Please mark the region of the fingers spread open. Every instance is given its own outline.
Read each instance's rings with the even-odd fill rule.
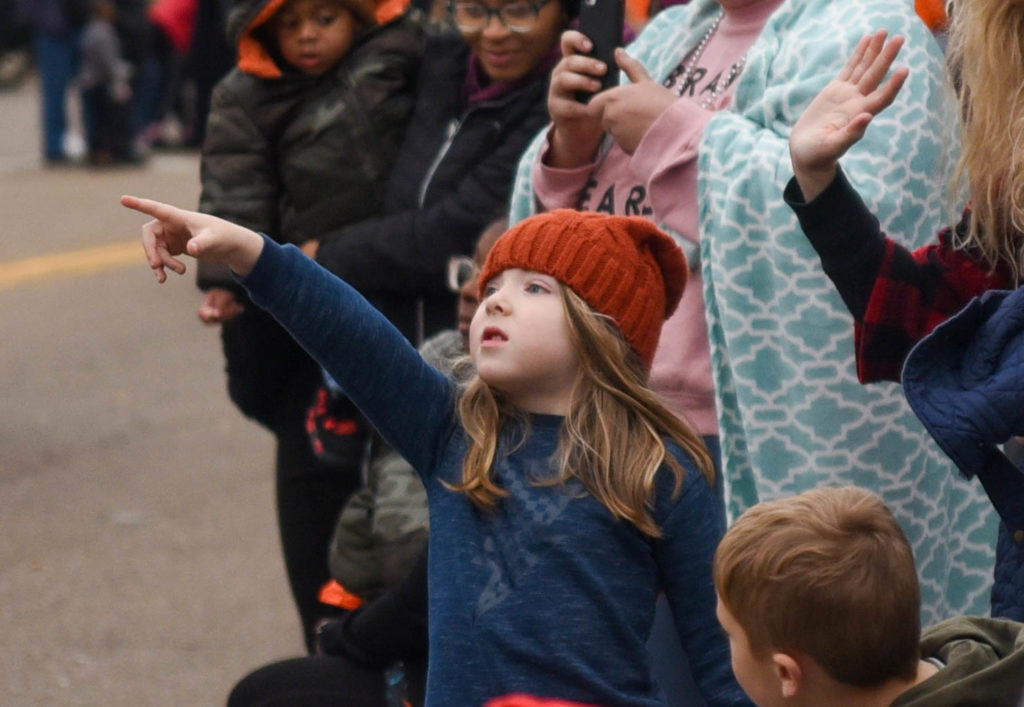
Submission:
[[[854,66],[849,79],[852,83],[859,85],[867,72],[882,50],[887,34],[886,30],[879,30],[869,36],[859,62]]]
[[[871,92],[881,83],[891,67],[903,44],[903,36],[896,36],[879,49],[879,51],[865,70],[858,83],[858,87],[866,94]]]
[[[846,64],[837,76],[837,80],[850,81],[854,73],[860,65],[862,61],[868,45],[874,35],[866,35],[859,40],[852,54]]]
[[[867,98],[867,109],[873,113],[877,114],[887,107],[893,102],[907,78],[910,70],[906,67],[901,67],[893,72],[883,85],[871,93]]]

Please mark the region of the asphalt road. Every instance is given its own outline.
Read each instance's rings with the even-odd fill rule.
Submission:
[[[0,97],[0,527],[0,705],[221,705],[232,684],[253,666],[301,652],[300,631],[286,586],[274,520],[271,437],[236,412],[225,395],[218,333],[198,323],[195,313],[199,298],[190,273],[159,287],[149,272],[136,241],[143,218],[118,206],[118,195],[129,192],[193,206],[198,194],[198,159],[196,153],[159,154],[143,168],[102,171],[40,168],[36,86],[32,82]]]

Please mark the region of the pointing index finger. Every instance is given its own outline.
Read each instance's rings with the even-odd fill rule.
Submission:
[[[154,200],[137,197],[130,195],[123,195],[120,200],[122,205],[128,208],[161,220],[164,220],[174,215],[175,209],[168,205]]]

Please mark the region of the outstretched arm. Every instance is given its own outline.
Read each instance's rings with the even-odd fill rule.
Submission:
[[[156,201],[126,195],[121,197],[121,205],[152,217],[142,228],[142,240],[146,258],[158,281],[164,283],[167,268],[180,275],[186,271],[185,263],[175,256],[185,254],[209,262],[225,263],[238,274],[244,276],[250,272],[263,248],[263,238],[256,232],[210,215],[182,209]]]
[[[186,267],[176,256],[184,253],[207,261],[225,263],[235,272],[252,301],[272,315],[305,350],[341,384],[348,396],[388,442],[421,473],[429,473],[455,423],[453,418],[455,388],[448,379],[425,361],[394,326],[351,287],[322,268],[291,245],[282,246],[250,230],[206,214],[179,209],[164,203],[124,196],[122,204],[154,218],[143,226],[143,243],[147,259],[159,282],[165,282],[167,268],[181,275]]]
[[[811,201],[829,185],[835,177],[838,160],[855,143],[861,139],[873,118],[892,103],[907,77],[908,69],[904,67],[896,70],[883,82],[903,44],[903,37],[897,36],[886,42],[886,31],[880,30],[861,39],[847,63],[836,77],[810,103],[792,129],[789,139],[789,149],[795,177],[806,201]]]

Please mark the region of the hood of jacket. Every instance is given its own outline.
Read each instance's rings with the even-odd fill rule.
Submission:
[[[279,78],[283,73],[276,50],[269,47],[259,31],[289,0],[243,0],[233,5],[228,15],[227,24],[227,33],[229,41],[237,49],[237,66],[241,71],[262,78]],[[374,0],[339,0],[364,26],[376,24]]]

